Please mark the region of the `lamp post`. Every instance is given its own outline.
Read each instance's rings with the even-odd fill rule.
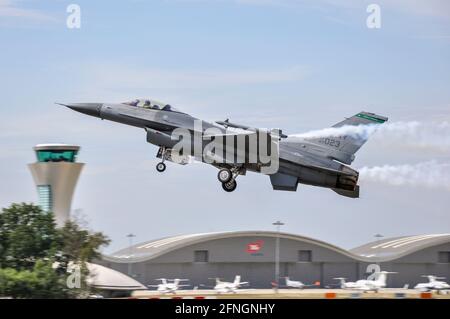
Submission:
[[[279,275],[280,271],[279,267],[280,259],[280,246],[279,248],[280,242],[280,227],[285,224],[278,220],[279,221],[274,222],[272,225],[276,226],[277,234],[276,238],[275,255],[275,277],[276,291],[278,291],[279,283]]]
[[[131,233],[125,236],[128,237],[129,241],[129,256],[128,271],[128,275],[132,277],[132,265],[131,258],[133,254],[133,246],[132,248],[133,242],[133,238],[137,236]]]

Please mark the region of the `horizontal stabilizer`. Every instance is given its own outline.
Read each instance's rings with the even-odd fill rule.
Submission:
[[[359,198],[359,185],[356,185],[355,189],[353,191],[349,190],[338,189],[334,188],[332,190],[338,194],[346,197],[353,198]]]

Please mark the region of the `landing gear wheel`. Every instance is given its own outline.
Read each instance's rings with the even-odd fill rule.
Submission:
[[[222,183],[226,183],[230,181],[232,179],[233,175],[231,171],[232,170],[226,169],[228,168],[224,168],[220,170],[219,169],[218,176],[218,180]]]
[[[224,183],[222,183],[222,188],[227,192],[231,192],[235,190],[237,186],[237,182],[235,180],[231,180],[231,181]]]
[[[166,169],[166,165],[162,162],[161,162],[157,164],[156,167],[157,171],[160,172],[164,172]]]

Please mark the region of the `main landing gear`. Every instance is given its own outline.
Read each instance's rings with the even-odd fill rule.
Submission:
[[[240,172],[239,168],[237,168],[233,167],[232,169],[224,168],[220,169],[218,173],[218,179],[222,184],[222,188],[227,192],[231,192],[235,190],[237,186],[236,178],[240,173]]]
[[[238,175],[245,175],[246,169],[242,167],[235,166],[228,168],[221,168],[218,173],[217,177],[221,184],[224,191],[229,192],[233,192],[237,188],[237,184],[236,179]],[[163,173],[166,169],[166,164],[164,163],[166,159],[171,161],[171,150],[161,146],[158,152],[157,157],[162,159],[156,166],[156,171]],[[188,163],[183,164],[184,165]]]
[[[232,192],[236,189],[237,185],[237,182],[234,180],[230,180],[229,182],[223,183],[222,184],[222,188],[227,192]]]

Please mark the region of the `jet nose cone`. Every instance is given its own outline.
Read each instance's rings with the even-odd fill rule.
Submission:
[[[60,105],[65,106],[75,111],[92,116],[99,117],[100,117],[100,111],[103,104],[101,103],[69,103],[71,104],[55,103]]]

